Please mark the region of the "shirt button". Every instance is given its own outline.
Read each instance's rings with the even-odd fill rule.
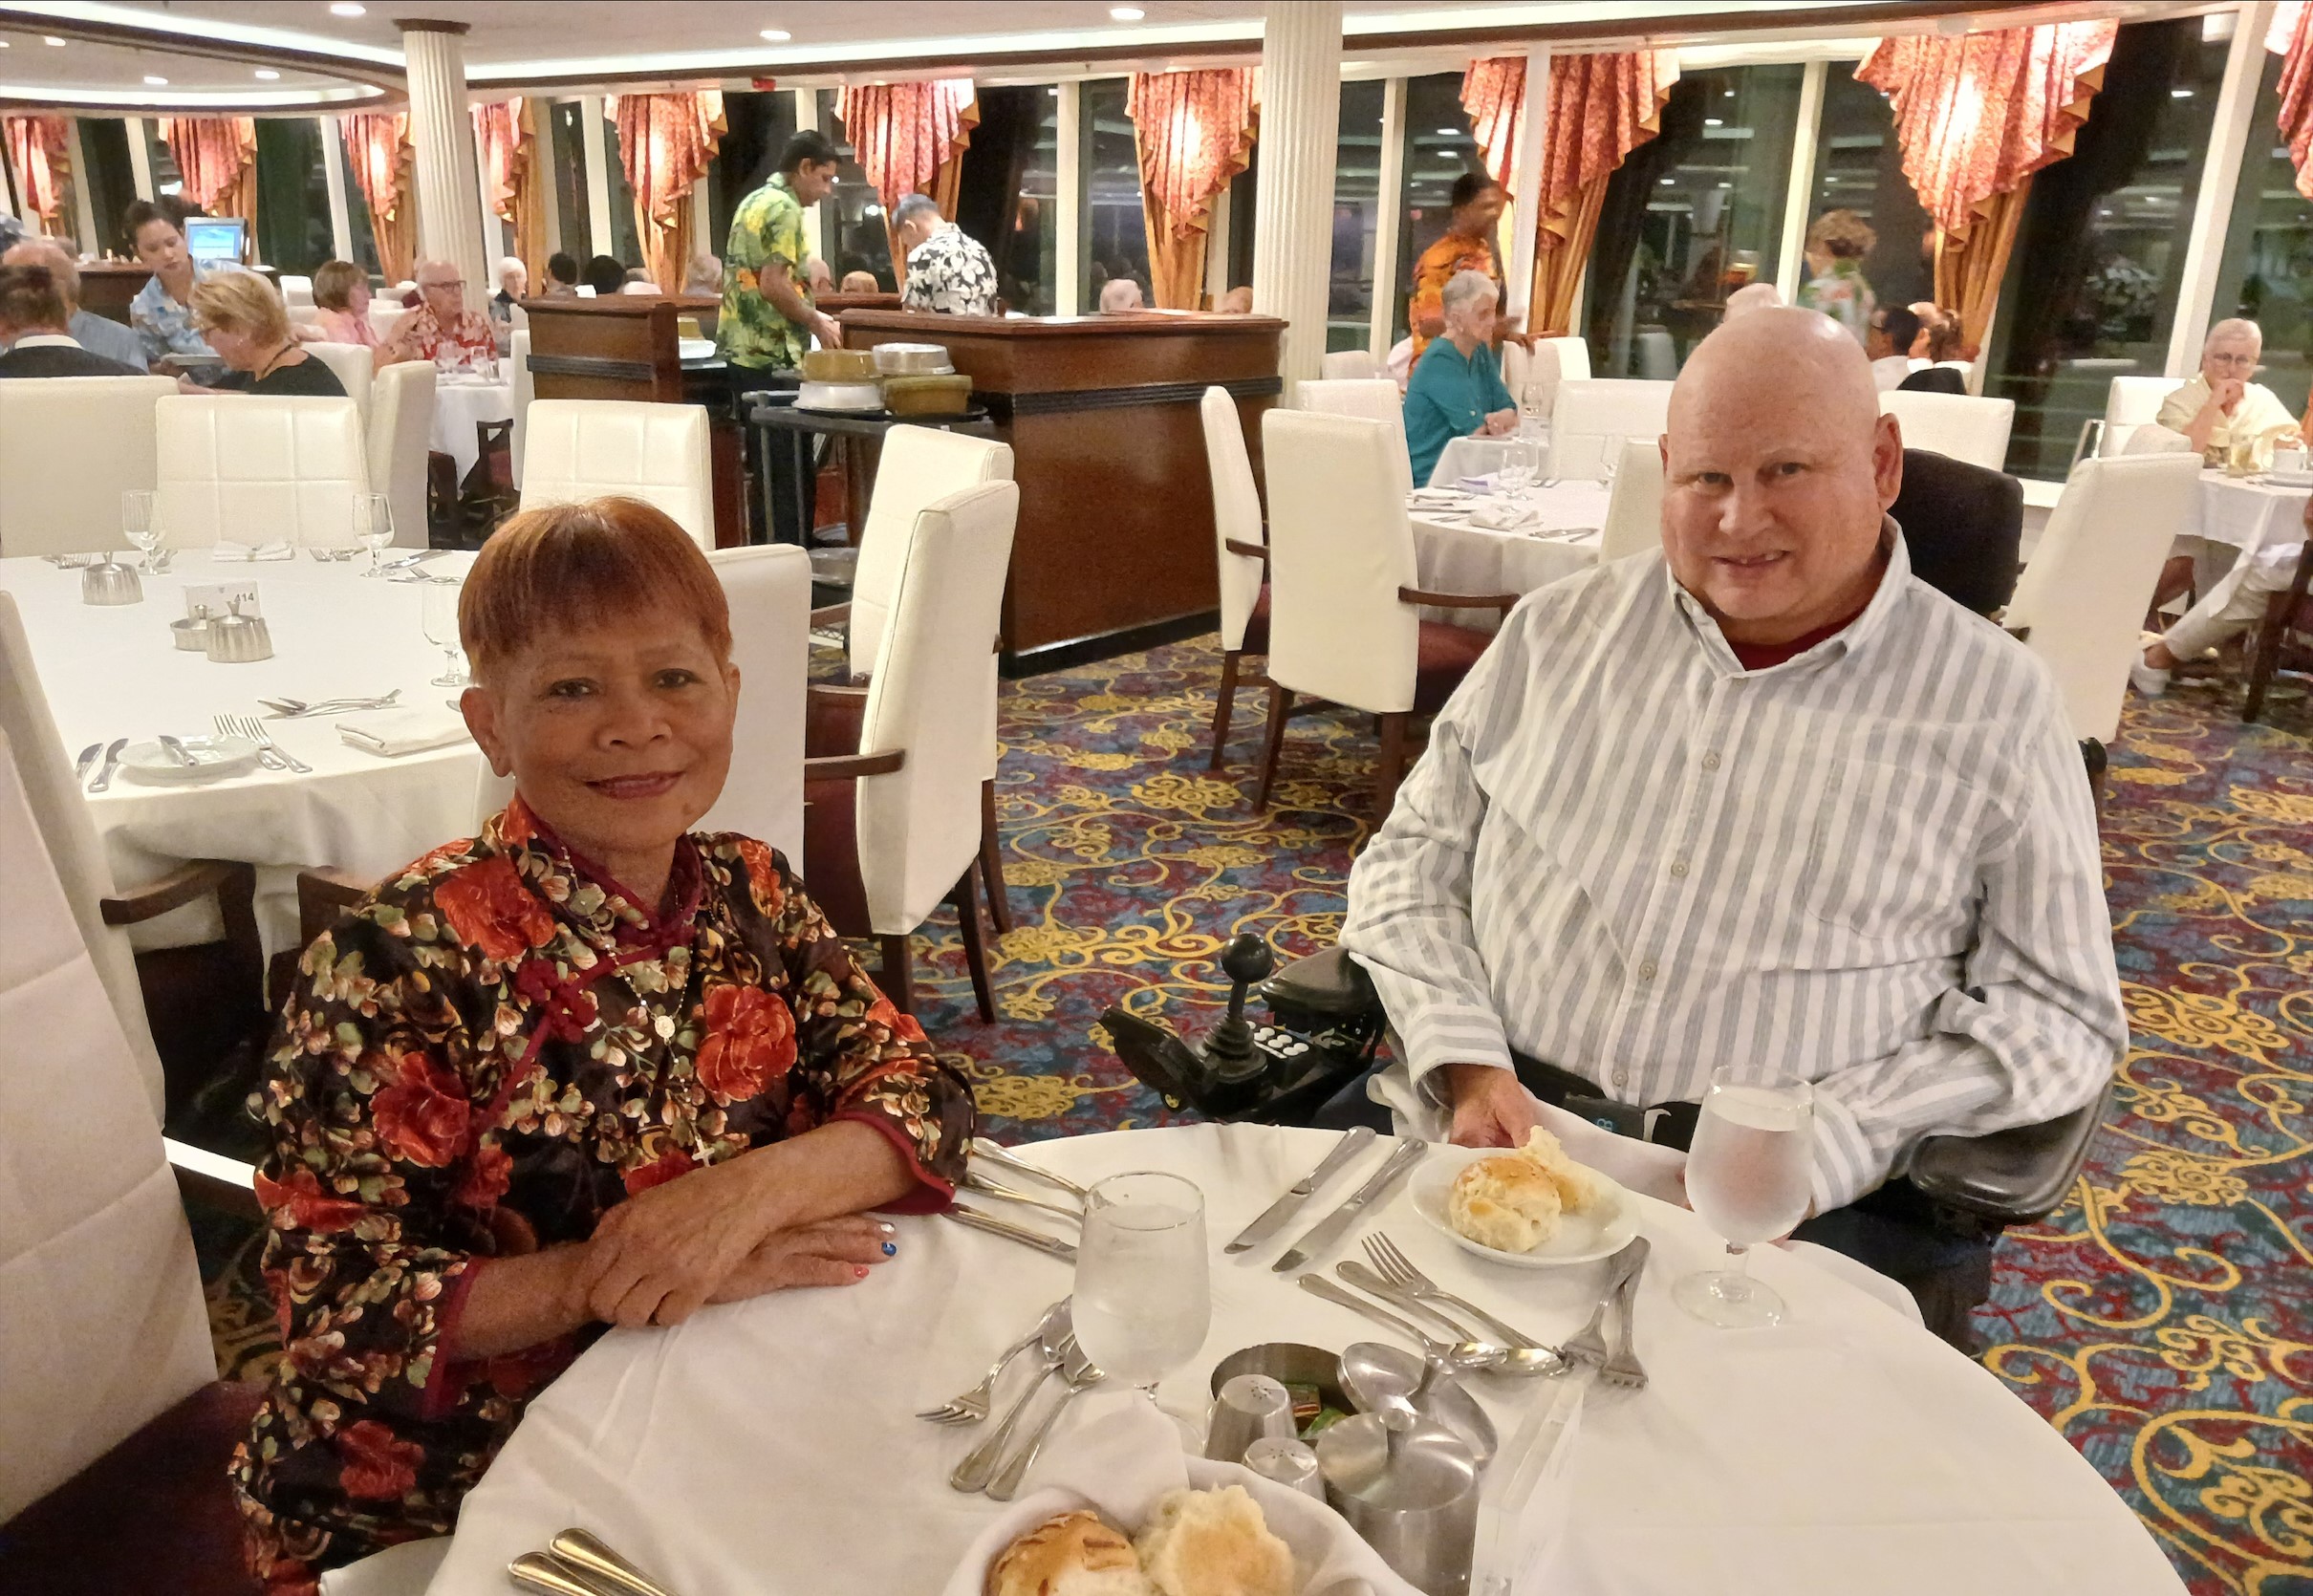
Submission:
[[[1720,757],[1717,751],[1709,751],[1702,757],[1701,764],[1706,770],[1717,770],[1720,765]]]
[[[1611,1084],[1619,1088],[1626,1084],[1627,1076],[1625,1071],[1617,1070],[1611,1074]]]
[[[1688,866],[1684,860],[1674,862],[1670,868],[1670,874],[1675,878],[1682,878],[1688,874]]]
[[[1637,974],[1642,981],[1650,981],[1654,979],[1656,973],[1656,963],[1651,960],[1641,963],[1638,969]]]

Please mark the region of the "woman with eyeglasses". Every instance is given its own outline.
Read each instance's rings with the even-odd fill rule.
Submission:
[[[2223,465],[2231,459],[2236,444],[2246,441],[2261,455],[2268,456],[2275,440],[2297,431],[2297,419],[2268,388],[2252,381],[2261,352],[2261,331],[2254,321],[2233,317],[2214,324],[2205,339],[2199,373],[2165,399],[2156,417],[2159,425],[2183,434],[2211,464]]]

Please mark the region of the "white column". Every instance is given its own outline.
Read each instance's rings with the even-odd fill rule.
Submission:
[[[137,198],[150,202],[154,197],[147,123],[144,118],[124,118],[124,126],[128,140],[133,187]]]
[[[1229,189],[1225,186],[1214,197],[1208,215],[1204,291],[1217,303],[1232,285],[1227,282],[1233,205]]]
[[[2264,42],[2274,9],[2269,0],[2254,0],[2232,15],[2233,34],[2207,148],[2185,252],[2165,374],[2179,377],[2197,370],[2202,342],[2216,313],[2214,303],[2231,215],[2251,137],[2277,138],[2272,127],[2251,128],[2266,55]]]
[[[345,167],[341,118],[335,116],[326,116],[318,119],[323,148],[323,163],[332,234],[334,258],[350,262],[354,259]]]
[[[1279,361],[1288,404],[1298,382],[1317,377],[1326,340],[1325,321],[1330,270],[1330,223],[1338,133],[1342,25],[1341,0],[1270,0],[1265,9],[1262,66],[1264,162],[1257,200],[1254,287],[1255,311],[1287,320]]]
[[[1082,273],[1079,262],[1083,248],[1083,193],[1081,113],[1081,81],[1061,83],[1056,133],[1056,216],[1054,220],[1055,291],[1054,310],[1057,316],[1072,316],[1082,313]]]
[[[500,257],[509,252],[505,241],[505,226],[492,205],[488,169],[482,140],[474,135],[470,106],[465,119],[466,135],[472,153],[472,164],[475,172],[477,203],[476,215],[484,243],[485,260],[488,292],[493,295],[497,292],[496,263]]]
[[[1406,78],[1394,75],[1386,81],[1377,183],[1377,206],[1373,276],[1373,291],[1370,323],[1370,351],[1376,363],[1384,363],[1393,345],[1396,306],[1404,289],[1397,276],[1400,229],[1403,211],[1403,128]]]
[[[1504,312],[1524,327],[1529,306],[1535,261],[1541,181],[1549,90],[1550,54],[1546,47],[1527,53],[1518,144],[1511,168],[1510,216],[1516,227],[1508,259],[1504,299]]]
[[[1792,304],[1803,282],[1805,237],[1813,205],[1813,183],[1819,145],[1819,133],[1827,65],[1820,59],[1807,62],[1804,73],[1786,193],[1786,205],[1774,280],[1784,304]]]
[[[609,162],[616,157],[606,134],[602,97],[581,97],[577,102],[587,168],[590,229],[594,240],[590,254],[616,255],[616,251],[610,197]]]
[[[397,19],[403,38],[418,205],[418,253],[422,259],[444,259],[457,265],[470,306],[481,306],[490,292],[487,261],[478,222],[480,206],[463,62],[464,23],[419,19]]]

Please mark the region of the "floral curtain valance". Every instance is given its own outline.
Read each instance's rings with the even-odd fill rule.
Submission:
[[[1486,174],[1506,190],[1511,186],[1512,168],[1521,134],[1522,110],[1525,92],[1526,59],[1523,54],[1473,60],[1465,71],[1460,90],[1460,102],[1469,119]]]
[[[2298,193],[2313,200],[2313,5],[2304,0],[2289,0],[2276,10],[2266,40],[2267,49],[2285,57],[2278,87],[2280,109],[2278,124],[2292,157]]]
[[[516,174],[524,159],[521,120],[523,101],[519,97],[508,100],[472,106],[470,113],[476,144],[486,178],[486,189],[482,198],[487,210],[509,223],[516,219]]]
[[[4,145],[8,162],[17,175],[23,203],[45,232],[61,231],[69,161],[67,154],[69,132],[64,117],[36,115],[0,118],[0,145]]]
[[[1134,75],[1128,96],[1127,115],[1134,124],[1143,192],[1161,203],[1174,237],[1205,230],[1212,200],[1248,164],[1257,128],[1258,73],[1253,67]]]
[[[2014,189],[2039,168],[2068,155],[2114,46],[2116,22],[2085,21],[1972,33],[1957,37],[1931,34],[1885,38],[1854,73],[1856,79],[1881,91],[1891,101],[1905,174],[1929,215],[1944,232],[1962,237],[1992,196]]]
[[[1616,169],[1632,150],[1658,134],[1661,111],[1680,75],[1675,52],[1641,51],[1567,55],[1551,60],[1547,116],[1538,207],[1546,243],[1566,237],[1583,193]]]
[[[910,192],[932,192],[939,170],[968,143],[970,128],[977,124],[976,91],[970,78],[846,87],[839,92],[836,110],[861,167],[888,210]]]
[[[618,97],[615,115],[623,167],[634,195],[638,232],[651,278],[668,292],[680,291],[684,285],[690,250],[690,212],[686,202],[693,186],[707,171],[726,126],[721,91]]]
[[[406,277],[414,266],[416,235],[412,148],[408,136],[408,114],[355,113],[342,117],[340,126],[355,178],[369,211],[380,271],[390,285]]]
[[[166,118],[163,132],[180,173],[183,196],[206,210],[249,217],[253,211],[253,182],[244,183],[244,175],[252,174],[255,152],[254,119],[249,118]]]

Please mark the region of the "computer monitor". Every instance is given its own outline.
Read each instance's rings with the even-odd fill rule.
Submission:
[[[242,218],[190,217],[184,223],[188,250],[194,260],[202,262],[227,261],[238,264],[244,260],[248,223]]]

